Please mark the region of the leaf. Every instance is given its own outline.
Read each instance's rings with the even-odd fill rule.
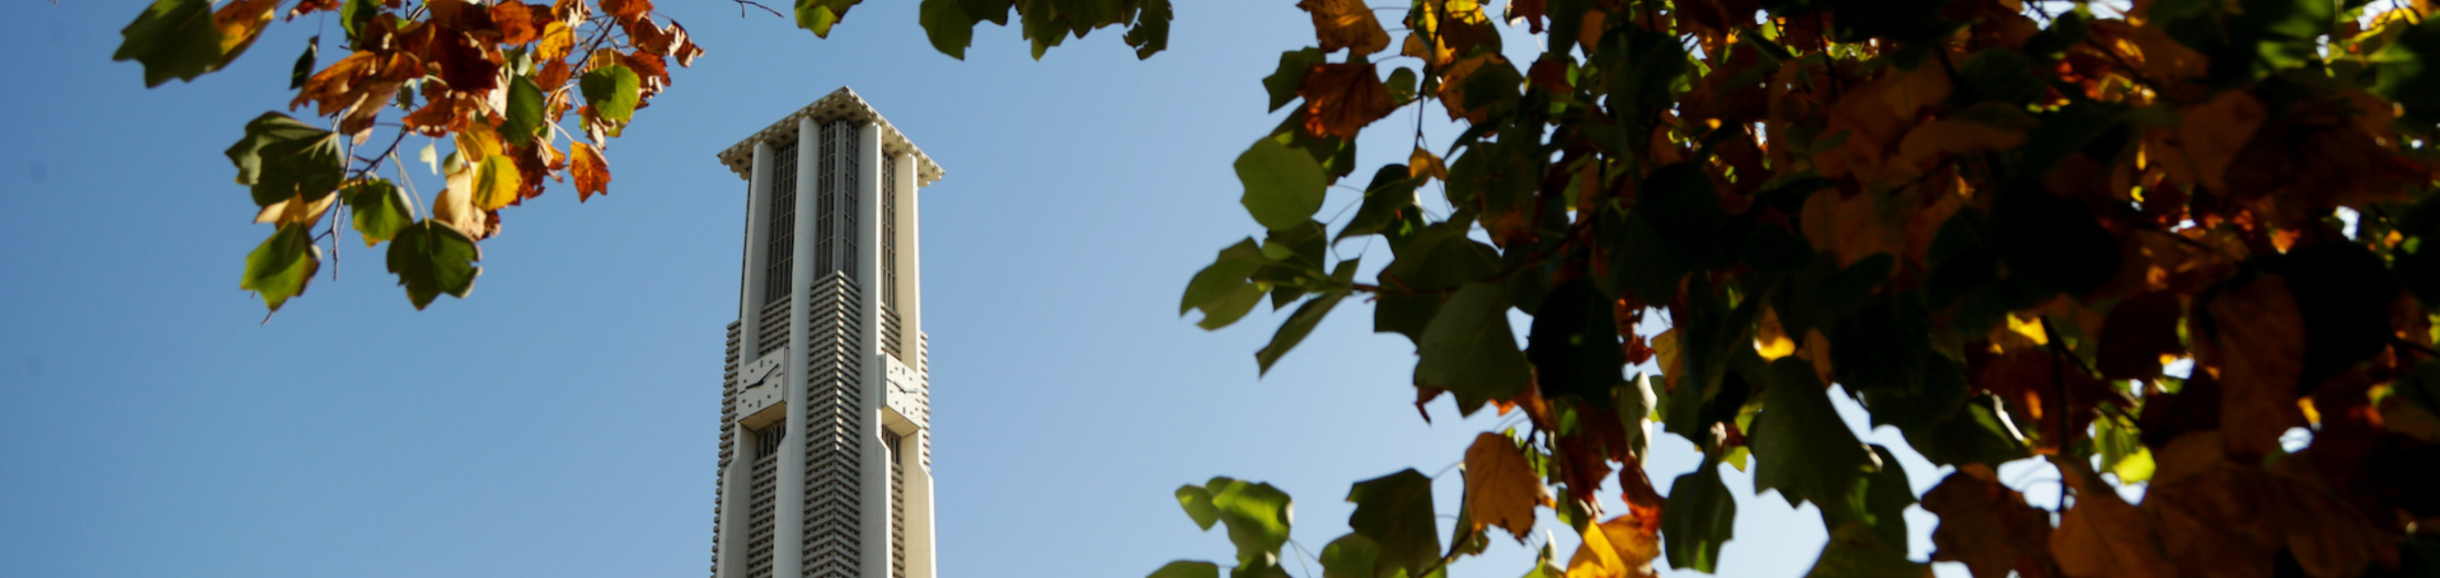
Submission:
[[[1418,347],[1420,358],[1415,374],[1417,385],[1446,389],[1456,396],[1461,409],[1479,407],[1484,401],[1509,399],[1522,390],[1531,378],[1531,369],[1516,345],[1514,334],[1505,315],[1510,305],[1503,285],[1487,283],[1467,283],[1439,309],[1421,335]]]
[[[620,64],[610,64],[585,73],[580,80],[581,90],[595,115],[616,125],[623,125],[629,121],[641,95],[640,79],[632,69]]]
[[[251,185],[253,198],[258,206],[264,206],[297,196],[314,203],[337,190],[345,169],[336,134],[315,128],[280,113],[266,113],[247,124],[244,137],[224,152],[238,169],[237,184]]]
[[[1515,442],[1497,433],[1483,432],[1470,446],[1465,456],[1466,512],[1477,531],[1490,526],[1500,526],[1521,541],[1534,525],[1534,507],[1552,503],[1547,491]]]
[[[2182,354],[2185,349],[2178,334],[2185,317],[2184,306],[2177,293],[2166,290],[2149,292],[2126,299],[2112,308],[2105,320],[2098,338],[2098,353],[2096,367],[2105,379],[2153,379],[2161,376],[2161,356]]]
[[[971,44],[975,20],[966,13],[961,0],[922,0],[919,9],[919,22],[926,32],[928,38],[937,51],[963,61],[966,50]]]
[[[1123,39],[1128,45],[1136,47],[1139,60],[1147,59],[1152,55],[1166,49],[1173,12],[1170,0],[1141,0],[1140,10],[1136,14],[1136,19]]]
[[[1352,138],[1364,127],[1396,110],[1398,106],[1371,63],[1329,63],[1316,65],[1306,74],[1296,93],[1306,101],[1305,130],[1316,135]]]
[[[1651,575],[1650,564],[1660,553],[1659,537],[1650,521],[1637,518],[1634,514],[1626,514],[1592,526],[1589,531],[1582,533],[1583,539],[1568,563],[1567,578],[1629,578]]]
[[[1941,520],[1931,536],[1936,549],[1931,560],[1964,563],[1975,578],[2006,578],[2012,571],[2027,578],[2058,575],[2047,546],[2052,531],[2048,513],[2026,504],[2022,495],[1998,482],[1990,467],[1974,465],[1958,469],[1922,496],[1922,508]]]
[[[1810,366],[1800,358],[1790,357],[1769,363],[1770,382],[1763,392],[1763,408],[1746,437],[1756,459],[1755,492],[1776,488],[1792,507],[1803,501],[1811,501],[1827,509],[1845,500],[1849,489],[1863,473],[1875,467],[1862,444],[1840,418]]]
[[[1931,574],[1929,565],[1908,560],[1904,542],[1890,542],[1862,524],[1848,524],[1833,528],[1829,542],[1811,570],[1806,574],[1806,578],[1887,577],[1928,578]]]
[[[2079,492],[2073,506],[2061,513],[2058,528],[2047,539],[2050,551],[2064,575],[2076,578],[2113,577],[2149,578],[2168,578],[2181,575],[2164,556],[2156,539],[2151,519],[2105,486],[2080,462],[2069,460],[2052,460],[2061,467],[2071,486],[2088,489]]]
[[[1235,161],[1234,168],[1246,191],[1240,201],[1256,221],[1274,232],[1303,225],[1319,210],[1323,201],[1326,182],[1320,167],[1310,156],[1294,150],[1272,139],[1266,138],[1257,141]]]
[[[1691,569],[1706,573],[1716,573],[1721,547],[1733,538],[1736,513],[1736,500],[1719,478],[1717,458],[1707,458],[1695,471],[1679,476],[1671,486],[1662,519],[1661,536],[1664,540],[1671,569]]]
[[[2150,163],[2160,165],[2174,182],[2203,186],[2215,191],[2228,190],[2227,173],[2237,153],[2251,138],[2267,117],[2266,105],[2244,90],[2221,91],[2208,101],[2179,109],[2179,125],[2171,130],[2152,130],[2144,144]]]
[[[420,311],[440,294],[445,293],[462,299],[468,294],[482,269],[473,263],[481,259],[480,250],[469,235],[430,218],[401,229],[392,240],[387,256],[387,269],[398,276],[414,306]]]
[[[1147,578],[1219,578],[1218,568],[1215,564],[1208,562],[1179,560],[1169,563],[1150,574]]]
[[[1348,523],[1353,531],[1370,539],[1379,549],[1378,565],[1402,570],[1410,576],[1418,575],[1441,559],[1441,543],[1438,536],[1432,496],[1431,479],[1410,468],[1386,476],[1358,482],[1351,487],[1347,501],[1356,504]]]
[[[1267,374],[1267,370],[1283,355],[1298,344],[1344,298],[1349,294],[1348,290],[1340,289],[1326,292],[1304,303],[1281,326],[1267,345],[1255,354],[1262,374]],[[1356,261],[1351,259],[1338,265],[1340,270],[1352,276]]]
[[[471,192],[474,205],[486,211],[495,211],[519,199],[522,180],[519,169],[515,165],[514,160],[507,156],[495,154],[484,158],[480,164],[474,167],[474,188]]]
[[[1289,539],[1291,501],[1287,494],[1266,483],[1251,483],[1216,476],[1204,486],[1212,494],[1212,503],[1222,521],[1228,528],[1230,539],[1238,548],[1238,560],[1242,566],[1250,566],[1267,559],[1276,559],[1279,548]]]
[[[1369,7],[1360,0],[1299,0],[1297,7],[1310,13],[1322,52],[1334,52],[1343,48],[1350,49],[1349,57],[1359,57],[1386,49],[1389,43],[1389,36]]]
[[[1399,224],[1403,213],[1416,211],[1415,180],[1409,176],[1409,170],[1403,165],[1391,164],[1379,169],[1365,190],[1362,203],[1354,215],[1333,239],[1334,243],[1349,237],[1381,233]]]
[[[543,93],[529,76],[513,76],[510,82],[504,119],[498,130],[509,145],[522,147],[530,145],[545,126],[544,112],[545,103]]]
[[[1269,110],[1274,111],[1298,97],[1308,72],[1326,61],[1322,50],[1311,48],[1282,52],[1276,72],[1264,78],[1263,83],[1270,97]]]
[[[1625,383],[1623,368],[1627,364],[1619,340],[1618,326],[1612,300],[1601,293],[1590,278],[1577,278],[1552,289],[1534,315],[1528,336],[1527,356],[1535,368],[1536,381],[1544,398],[1571,395],[1593,402],[1595,408],[1608,408],[1612,390]]]
[[[297,59],[292,71],[290,89],[300,89],[313,74],[318,50],[319,35],[309,38],[307,46]]]
[[[569,174],[573,177],[581,202],[596,194],[607,195],[607,186],[612,177],[606,165],[606,161],[598,150],[591,145],[581,141],[574,141],[570,144],[568,165]]]
[[[840,21],[851,7],[857,4],[862,0],[797,0],[795,7],[795,20],[800,27],[814,32],[818,37],[826,38],[832,27]]]
[[[244,275],[239,288],[257,292],[271,311],[278,311],[289,298],[302,294],[318,269],[320,257],[319,247],[313,241],[309,223],[284,224],[248,255]]]
[[[363,235],[367,248],[389,239],[416,221],[413,203],[402,190],[384,179],[372,179],[353,183],[340,192],[353,216],[353,227]]]
[[[1174,492],[1181,506],[1200,529],[1208,531],[1212,525],[1218,521],[1219,512],[1212,502],[1211,494],[1204,487],[1192,485],[1183,485]]]
[[[146,87],[155,87],[173,78],[187,81],[222,66],[221,31],[215,26],[210,0],[156,0],[133,22],[122,30],[124,40],[111,59],[115,61],[136,60],[144,66]]]
[[[220,31],[219,60],[215,67],[224,67],[246,51],[272,19],[282,0],[232,0],[214,14],[214,25]]]
[[[1379,546],[1368,538],[1360,534],[1348,534],[1326,545],[1318,559],[1323,568],[1325,578],[1375,578]]]
[[[1198,325],[1210,331],[1231,324],[1249,311],[1269,288],[1261,284],[1249,282],[1248,278],[1269,262],[1253,239],[1249,238],[1220,251],[1213,264],[1200,271],[1190,282],[1181,300],[1180,316],[1194,309],[1203,309],[1204,317]]]
[[[2216,371],[2221,388],[2220,425],[2230,455],[2255,459],[2279,450],[2279,439],[2288,429],[2306,423],[2296,401],[2306,353],[2304,321],[2285,279],[2274,275],[2266,275],[2226,288],[2206,303],[2210,324],[2193,342],[2198,371]]]

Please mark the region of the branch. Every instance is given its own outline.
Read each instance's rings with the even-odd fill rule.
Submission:
[[[741,18],[745,18],[747,14],[746,8],[749,6],[763,10],[777,17],[785,19],[786,16],[769,7],[752,0],[731,0],[737,3],[740,9]]]

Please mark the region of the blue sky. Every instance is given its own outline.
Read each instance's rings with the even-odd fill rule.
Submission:
[[[735,318],[744,186],[712,154],[840,85],[852,86],[948,171],[922,198],[926,319],[933,349],[939,557],[942,576],[1141,576],[1173,558],[1229,559],[1225,534],[1198,532],[1170,498],[1174,486],[1222,475],[1272,482],[1297,497],[1295,541],[1314,550],[1345,531],[1347,484],[1409,467],[1442,473],[1497,416],[1460,420],[1443,400],[1427,425],[1410,406],[1412,349],[1402,337],[1370,334],[1369,306],[1351,300],[1263,379],[1251,359],[1281,318],[1262,311],[1226,331],[1204,332],[1174,314],[1179,290],[1216,250],[1260,229],[1241,210],[1230,161],[1274,123],[1259,82],[1283,50],[1312,44],[1308,20],[1288,2],[1182,2],[1169,52],[1139,63],[1109,29],[1032,59],[1014,30],[984,25],[963,63],[928,47],[909,0],[860,5],[826,41],[767,15],[710,0],[663,4],[709,50],[610,147],[611,195],[581,204],[565,185],[504,214],[505,234],[483,244],[485,272],[471,297],[413,311],[373,251],[349,241],[302,298],[264,325],[260,301],[236,287],[244,255],[265,235],[221,151],[262,111],[285,109],[289,65],[318,20],[278,23],[232,69],[147,91],[135,63],[108,60],[140,2],[12,2],[0,6],[0,66],[10,82],[0,101],[0,305],[0,576],[31,577],[581,576],[595,578],[707,575],[723,326]],[[1741,517],[1722,575],[1795,577],[1809,567],[1825,536],[1813,511],[1750,492],[1750,476],[1729,471]],[[1491,555],[1457,565],[1455,576],[1504,578],[1525,572],[1533,551],[1499,537]],[[1657,437],[1649,474],[1663,487],[1698,460],[1682,438]],[[1404,160],[1403,133],[1363,140],[1361,169]],[[1919,494],[1942,474],[1911,455],[1903,459]],[[1931,516],[1911,513],[1917,559],[1928,557]],[[1454,474],[1438,482],[1442,513],[1453,513],[1459,484]],[[1457,130],[1436,119],[1425,124],[1436,142]],[[441,179],[419,168],[410,174],[428,193]],[[1325,216],[1354,200],[1334,189]],[[1376,243],[1365,259],[1376,269],[1389,255]],[[1892,430],[1866,439],[1903,447]]]

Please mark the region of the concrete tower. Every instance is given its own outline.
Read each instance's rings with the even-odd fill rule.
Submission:
[[[921,326],[917,190],[941,178],[941,169],[850,89],[842,87],[718,154],[720,161],[750,183],[738,321],[728,324],[712,578],[933,578],[934,574],[932,488],[929,460],[927,344]]]

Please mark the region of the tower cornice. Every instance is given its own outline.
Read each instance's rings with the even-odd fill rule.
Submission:
[[[799,119],[809,118],[819,124],[839,119],[868,120],[880,126],[883,137],[883,152],[893,154],[902,152],[913,155],[917,163],[916,177],[920,186],[927,186],[943,177],[943,169],[849,87],[843,87],[786,116],[717,154],[717,158],[742,179],[750,179],[755,143],[768,141],[783,142],[795,139]]]

